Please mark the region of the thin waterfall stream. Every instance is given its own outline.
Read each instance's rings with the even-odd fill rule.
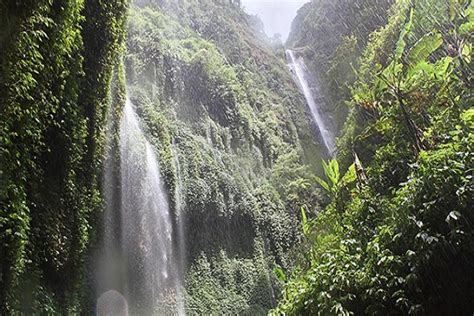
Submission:
[[[184,216],[183,211],[185,204],[183,197],[183,182],[181,172],[181,167],[179,159],[178,145],[173,140],[172,150],[177,177],[177,182],[175,188],[175,208],[177,228],[177,234],[179,254],[179,275],[181,278],[180,283],[184,284],[183,278],[185,273],[186,265],[186,254],[185,231],[185,220]],[[181,298],[177,303],[178,311],[179,315],[184,315],[185,313],[184,299]],[[182,292],[178,294],[182,297]],[[178,289],[181,290],[181,287]]]
[[[180,261],[181,254],[179,248],[183,241],[176,241],[172,214],[162,177],[158,158],[153,147],[146,138],[141,128],[138,116],[131,101],[127,99],[120,124],[120,139],[119,143],[120,167],[119,185],[116,190],[105,188],[107,206],[105,214],[104,240],[105,258],[101,262],[112,265],[109,271],[107,266],[101,269],[108,277],[100,287],[102,291],[109,290],[106,294],[110,295],[111,290],[122,293],[129,307],[131,314],[142,315],[158,314],[163,315],[184,315],[184,304],[182,290],[182,265]],[[107,173],[114,168],[106,163],[114,163],[113,159],[106,159],[104,184],[113,186],[113,181],[107,178]]]
[[[309,81],[309,75],[302,57],[296,57],[294,51],[287,49],[286,54],[288,62],[288,66],[294,78],[305,98],[311,113],[311,115],[318,129],[324,144],[330,156],[332,156],[335,150],[335,137],[329,127],[330,125],[322,113],[321,106],[314,97]]]

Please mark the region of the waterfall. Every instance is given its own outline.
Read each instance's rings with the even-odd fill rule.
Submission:
[[[318,129],[324,144],[331,157],[335,149],[335,138],[329,127],[329,121],[325,120],[322,114],[321,104],[317,102],[314,97],[308,80],[310,77],[306,68],[304,61],[302,57],[297,58],[292,50],[287,50],[286,53],[287,59],[289,64],[288,65],[293,76],[304,96],[309,107],[313,119]]]
[[[119,140],[120,164],[118,180],[121,184],[115,188],[108,170],[115,167],[106,165],[114,163],[113,159],[106,159],[104,186],[110,184],[111,188],[104,187],[107,205],[104,222],[104,254],[106,258],[102,260],[102,267],[99,272],[107,276],[99,276],[99,282],[106,282],[99,287],[100,291],[111,290],[121,291],[132,315],[167,315],[184,314],[184,305],[182,291],[181,269],[178,261],[179,251],[175,251],[176,245],[171,211],[161,175],[158,159],[151,144],[147,141],[140,127],[140,123],[132,103],[127,99],[120,124]]]
[[[181,166],[179,161],[178,148],[174,140],[173,139],[173,144],[172,149],[176,171],[177,177],[177,182],[175,188],[175,203],[177,223],[177,227],[178,235],[177,233],[178,242],[180,270],[180,276],[183,277],[185,273],[186,263],[186,255],[185,232],[185,222],[183,211],[184,203],[182,195],[183,183],[181,175]],[[181,300],[178,304],[178,311],[180,315],[184,314],[184,300]],[[181,285],[185,281],[181,279]]]

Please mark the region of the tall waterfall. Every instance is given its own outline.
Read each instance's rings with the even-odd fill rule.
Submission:
[[[183,277],[185,273],[186,263],[186,254],[185,231],[185,220],[183,212],[184,205],[183,196],[183,183],[182,179],[181,166],[179,160],[179,155],[177,145],[174,140],[173,142],[172,151],[176,170],[177,178],[177,183],[175,187],[175,204],[177,223],[177,234],[179,254],[179,266],[180,276]],[[180,300],[182,301],[178,301],[178,311],[180,315],[184,314],[184,300]],[[183,279],[181,279],[181,283],[185,283]]]
[[[106,259],[102,261],[112,267],[103,266],[99,273],[107,275],[106,284],[99,287],[100,291],[113,290],[121,292],[128,304],[131,315],[171,315],[184,315],[184,305],[182,291],[181,269],[178,261],[179,251],[174,251],[180,245],[175,240],[172,215],[160,171],[158,160],[153,148],[146,138],[140,127],[139,119],[130,100],[127,100],[120,124],[120,140],[119,144],[120,162],[119,185],[116,190],[105,188],[107,207],[105,214],[104,242]],[[113,167],[106,165],[104,184],[113,186],[113,181],[107,179],[107,171]],[[107,159],[106,163],[113,163],[113,159]]]
[[[330,125],[328,120],[323,117],[321,106],[315,99],[308,80],[309,79],[309,75],[302,57],[297,58],[292,50],[287,50],[286,53],[289,68],[294,78],[302,92],[310,109],[312,117],[318,129],[324,144],[329,154],[332,155],[335,149],[335,137],[329,127]]]

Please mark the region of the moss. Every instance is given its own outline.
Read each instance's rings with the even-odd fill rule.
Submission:
[[[178,18],[165,7],[132,8],[127,45],[127,70],[129,74],[129,91],[141,117],[147,135],[159,153],[162,171],[171,192],[176,192],[176,185],[184,201],[185,228],[187,244],[187,306],[192,313],[221,313],[262,314],[272,307],[275,297],[271,294],[276,286],[269,275],[269,271],[276,262],[288,268],[293,262],[286,254],[298,239],[297,212],[287,211],[299,204],[299,196],[306,196],[303,203],[316,204],[319,197],[317,193],[310,194],[295,183],[307,183],[311,177],[311,169],[307,167],[300,134],[312,135],[304,111],[305,106],[283,62],[270,50],[260,45],[259,39],[249,35],[243,13],[205,1],[202,8],[193,4],[186,8],[176,8],[183,18]],[[202,24],[210,7],[222,13],[215,21],[205,20],[211,24],[218,23],[212,31]],[[248,51],[246,45],[257,46],[260,55],[256,56],[253,47]],[[291,165],[282,157],[291,152]],[[180,175],[173,160],[178,159],[180,166]],[[228,29],[229,33],[224,37],[221,29]],[[230,45],[239,51],[238,59]],[[170,199],[175,202],[174,195],[170,193]]]
[[[1,109],[2,126],[0,133],[2,148],[0,159],[2,167],[2,181],[0,191],[0,214],[2,258],[1,263],[1,312],[7,314],[21,311],[25,313],[43,312],[47,313],[76,312],[80,310],[80,293],[83,289],[83,262],[93,228],[90,216],[101,209],[101,200],[97,178],[100,172],[103,138],[100,127],[104,121],[103,113],[107,107],[106,97],[95,96],[87,83],[94,83],[94,88],[107,94],[112,68],[118,52],[113,52],[123,33],[124,4],[118,2],[112,7],[91,9],[91,1],[57,1],[17,2],[12,1],[2,4],[9,25],[8,34],[2,38],[2,46],[8,49],[2,54]],[[101,42],[103,50],[91,44],[92,34],[86,30],[92,21],[95,26],[97,21],[103,22],[96,31],[108,37]],[[91,70],[90,59],[102,60],[104,66]]]

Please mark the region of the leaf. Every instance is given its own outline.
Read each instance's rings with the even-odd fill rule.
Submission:
[[[447,75],[451,65],[453,62],[453,58],[449,56],[448,56],[441,59],[436,62],[435,67],[436,76],[443,78]]]
[[[338,161],[336,159],[332,159],[330,162],[331,178],[332,183],[333,181],[334,186],[338,184],[340,179],[340,169]]]
[[[454,0],[449,0],[449,4],[448,11],[450,20],[453,21],[455,18],[458,11],[458,1]]]
[[[467,21],[465,23],[461,25],[459,29],[459,33],[462,35],[467,35],[474,32],[474,1],[471,1],[471,2],[468,8],[467,7],[464,13],[465,16]]]
[[[301,207],[301,211],[302,227],[304,235],[307,236],[309,232],[309,226],[307,217],[306,212],[304,207]]]
[[[340,169],[337,160],[333,159],[328,162],[327,162],[323,160],[322,163],[323,169],[326,176],[326,178],[330,181],[326,181],[318,177],[315,177],[317,182],[326,190],[329,192],[334,193],[337,189],[340,179]]]
[[[316,176],[315,179],[326,191],[330,192],[331,190],[329,184],[324,180]]]
[[[407,58],[409,66],[412,67],[416,66],[419,63],[427,60],[431,54],[435,51],[442,45],[443,41],[442,35],[437,32],[435,33],[429,33],[425,35],[410,49],[409,54]]]
[[[394,56],[393,61],[397,61],[400,60],[406,47],[406,43],[405,38],[406,36],[411,30],[413,20],[414,12],[413,7],[412,9],[411,7],[410,12],[408,19],[405,24],[403,29],[400,34],[399,38],[397,42]]]
[[[286,282],[287,281],[287,277],[283,270],[282,270],[280,266],[279,267],[278,265],[273,268],[273,271],[277,279],[282,282]]]
[[[474,130],[474,108],[469,108],[471,109],[468,109],[461,114],[461,119],[470,129]]]
[[[348,169],[342,179],[344,184],[347,185],[348,185],[356,181],[357,179],[357,175],[356,171],[355,164],[352,164]]]
[[[471,61],[472,44],[470,43],[466,44],[464,44],[461,50],[461,55],[464,60],[468,63],[472,62]],[[474,24],[473,26],[473,31],[474,29]]]
[[[474,32],[474,22],[472,21],[468,22],[467,22],[461,25],[459,29],[459,33],[462,35],[467,35]]]
[[[422,61],[418,63],[408,71],[407,77],[410,78],[414,77],[417,73],[423,72],[427,74],[430,74],[435,72],[435,68],[434,65],[425,61]]]

